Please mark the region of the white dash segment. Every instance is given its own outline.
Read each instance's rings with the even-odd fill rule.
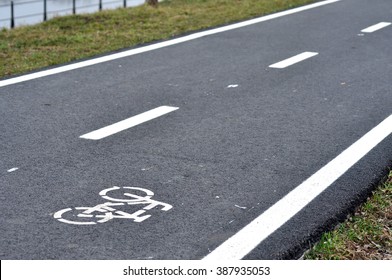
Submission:
[[[6,171],[9,173],[13,172],[19,169],[20,168],[15,167],[13,168],[12,168]]]
[[[392,24],[389,22],[381,22],[377,24],[376,24],[362,30],[361,31],[361,32],[366,33],[371,33],[377,31],[390,25]]]
[[[304,52],[302,53],[297,55],[279,62],[271,65],[268,67],[272,68],[275,68],[282,69],[287,67],[305,60],[317,55],[319,54],[315,52]]]
[[[383,121],[318,171],[289,193],[246,226],[206,256],[203,260],[238,260],[243,258],[265,239],[288,221],[301,210],[326,189],[378,144],[392,133],[392,115],[391,115]]]
[[[92,140],[99,140],[114,134],[130,128],[140,124],[151,120],[179,109],[178,107],[165,106],[161,106],[156,108],[140,114],[129,118],[124,120],[102,128],[80,136],[80,138]]]

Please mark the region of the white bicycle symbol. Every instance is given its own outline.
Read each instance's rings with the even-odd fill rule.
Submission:
[[[151,199],[154,194],[152,191],[142,188],[136,187],[121,187],[115,186],[110,188],[102,190],[99,194],[105,199],[111,201],[91,207],[80,207],[68,208],[57,211],[53,216],[59,221],[65,223],[77,225],[91,225],[99,223],[103,223],[116,218],[123,219],[130,219],[136,222],[142,222],[152,216],[150,215],[145,215],[146,212],[158,206],[161,206],[160,210],[165,211],[169,210],[173,207],[169,204],[161,202]],[[133,213],[129,213],[115,209],[116,206],[139,205],[146,205],[140,210]],[[143,192],[145,196],[137,195]]]

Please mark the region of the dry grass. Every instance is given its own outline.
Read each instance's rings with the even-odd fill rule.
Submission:
[[[349,218],[347,222],[341,225],[333,231],[323,235],[319,243],[314,246],[314,248],[305,255],[305,259],[313,259],[334,260],[338,259],[349,260],[392,260],[392,170],[386,182],[376,190],[371,198],[355,212],[353,216]]]

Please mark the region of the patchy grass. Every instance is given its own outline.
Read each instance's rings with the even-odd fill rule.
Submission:
[[[386,182],[376,190],[371,198],[357,210],[353,216],[349,217],[348,221],[340,225],[333,231],[324,234],[319,243],[314,246],[314,248],[305,254],[305,259],[342,260],[364,260],[392,260],[392,170]]]
[[[61,17],[50,20],[44,23],[31,26],[19,27],[12,30],[0,29],[0,78],[44,67],[68,62],[157,40],[167,39],[188,32],[242,20],[314,2],[316,0],[167,0],[159,4],[158,8],[154,8],[147,5],[124,9],[108,10],[92,14],[85,14]]]

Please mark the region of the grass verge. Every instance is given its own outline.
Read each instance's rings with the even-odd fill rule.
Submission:
[[[320,241],[310,251],[305,254],[304,259],[339,260],[357,260],[361,259],[370,260],[392,260],[392,170],[386,182],[379,187],[368,200],[367,202],[358,208],[353,216],[350,216],[346,222],[340,225],[334,230],[323,235]]]
[[[98,13],[59,17],[38,25],[19,27],[12,30],[4,29],[0,30],[0,78],[33,70],[52,65],[60,64],[157,40],[167,39],[188,32],[225,24],[279,11],[314,2],[316,0],[166,0],[159,4],[158,8],[154,8],[147,5],[132,8],[102,11]]]

